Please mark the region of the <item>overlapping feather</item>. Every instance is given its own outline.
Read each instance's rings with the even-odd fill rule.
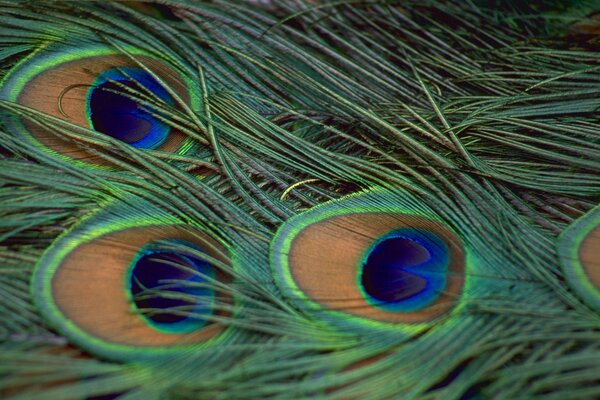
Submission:
[[[99,45],[138,62],[130,47],[161,59],[194,83],[199,104],[164,110],[154,103],[165,121],[193,140],[193,150],[182,154],[136,149],[110,137],[8,100],[0,100],[5,122],[18,117],[39,125],[103,160],[111,168],[90,168],[32,145],[4,122],[0,135],[0,238],[2,263],[0,267],[0,393],[9,398],[61,399],[113,395],[121,399],[176,399],[339,398],[399,399],[538,398],[575,399],[599,397],[600,317],[567,281],[557,253],[558,235],[597,204],[600,190],[598,123],[598,54],[593,46],[542,35],[561,26],[551,18],[522,19],[525,10],[489,8],[462,2],[339,1],[316,6],[305,1],[273,2],[264,7],[230,1],[141,3],[123,2],[0,2],[0,56],[4,76],[18,75],[20,61],[56,44],[68,52]],[[158,215],[213,235],[232,254],[234,281],[226,287],[240,308],[214,322],[230,332],[225,340],[165,357],[135,361],[95,353],[53,326],[34,303],[30,287],[35,266],[60,238],[77,231],[80,221],[105,213],[151,220]],[[272,264],[275,235],[316,209],[361,207],[428,211],[455,232],[469,250],[461,293],[452,293],[452,310],[416,330],[409,323],[401,330],[376,325],[334,323],[313,307],[304,307],[280,283]],[[342,301],[335,315],[351,313]]]

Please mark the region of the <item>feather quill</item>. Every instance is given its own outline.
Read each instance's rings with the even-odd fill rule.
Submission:
[[[0,397],[12,399],[453,399],[590,399],[600,397],[600,361],[597,264],[594,248],[600,189],[600,142],[598,138],[598,54],[595,39],[575,34],[571,24],[597,9],[554,0],[525,5],[514,2],[408,1],[264,2],[163,0],[143,2],[0,2],[0,278]],[[128,125],[132,114],[178,138],[173,146],[134,146],[147,130],[101,129],[119,109],[114,104],[132,106],[121,122]],[[165,324],[187,321],[187,331]]]

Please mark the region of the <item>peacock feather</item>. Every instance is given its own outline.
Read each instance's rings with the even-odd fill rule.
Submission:
[[[65,400],[240,399],[600,399],[600,134],[599,1],[401,0],[284,1],[180,0],[118,1],[1,1],[0,11],[0,398]]]

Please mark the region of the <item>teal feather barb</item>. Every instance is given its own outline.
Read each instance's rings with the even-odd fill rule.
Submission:
[[[600,171],[598,47],[595,25],[600,4],[550,0],[534,3],[477,1],[183,1],[158,1],[0,2],[0,334],[0,397],[10,399],[121,399],[592,399],[600,397],[600,334],[598,254]]]

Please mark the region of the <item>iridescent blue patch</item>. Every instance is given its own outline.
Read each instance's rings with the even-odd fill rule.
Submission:
[[[142,250],[132,265],[128,280],[129,288],[134,304],[148,322],[160,329],[172,332],[185,332],[192,331],[206,324],[206,318],[213,313],[214,290],[210,288],[211,281],[215,279],[215,269],[207,261],[184,254],[159,249],[155,246],[150,245]]]
[[[162,100],[170,106],[174,104],[173,99],[162,85],[147,72],[140,68],[127,67],[110,69],[100,74],[95,81],[93,87],[88,91],[87,104],[87,114],[93,128],[98,131],[138,148],[151,149],[156,148],[166,140],[170,131],[171,127],[155,116],[157,111],[135,99],[140,96],[127,91],[131,89],[148,97],[155,102],[157,98]]]
[[[445,288],[450,260],[449,249],[442,239],[435,234],[421,229],[406,228],[392,231],[377,240],[366,252],[362,265],[359,271],[359,280],[362,291],[369,301],[375,306],[380,307],[388,311],[407,312],[417,311],[433,303],[439,296],[441,291]]]

